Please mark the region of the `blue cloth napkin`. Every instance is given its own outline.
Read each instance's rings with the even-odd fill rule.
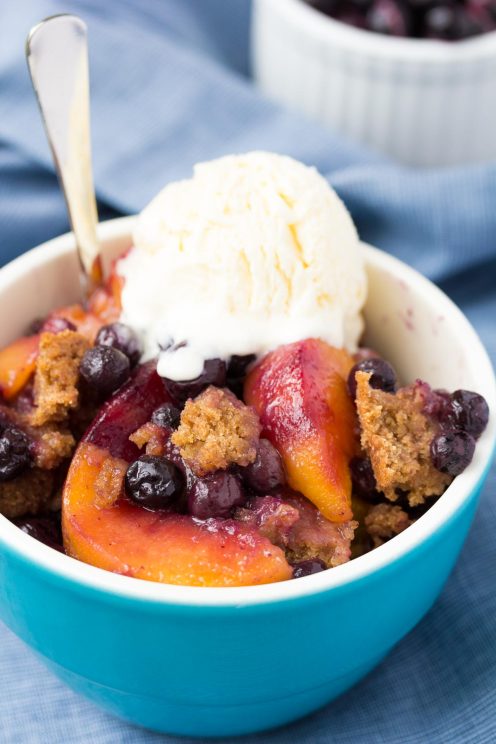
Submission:
[[[95,175],[101,218],[139,210],[168,180],[189,175],[193,162],[231,152],[264,149],[287,153],[319,168],[330,180],[349,206],[363,238],[417,267],[444,288],[466,312],[496,360],[496,164],[441,170],[421,171],[402,168],[376,154],[368,152],[263,99],[249,80],[249,0],[123,0],[103,3],[98,0],[19,0],[0,6],[0,259],[3,263],[36,244],[68,229],[66,216],[31,90],[23,57],[23,41],[30,26],[45,16],[60,12],[76,12],[88,22],[91,57]],[[241,740],[252,743],[283,744],[290,739],[305,744],[443,743],[483,744],[496,741],[496,505],[496,471],[492,470],[472,532],[456,569],[439,601],[426,618],[365,681],[322,711],[286,729]],[[20,641],[0,625],[0,744],[87,744],[132,744],[185,741],[146,732],[114,719],[71,692],[52,676]]]

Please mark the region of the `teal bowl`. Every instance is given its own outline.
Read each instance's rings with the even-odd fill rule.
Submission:
[[[374,551],[338,568],[294,581],[244,588],[205,588],[162,585],[109,573],[61,555],[21,532],[5,518],[0,518],[0,619],[41,657],[44,663],[68,685],[112,713],[158,732],[203,737],[252,733],[288,723],[323,706],[361,679],[419,622],[439,595],[467,535],[495,446],[495,415],[479,442],[473,462],[424,516],[400,535]],[[493,370],[483,346],[465,317],[442,292],[412,269],[378,250],[365,246],[370,288],[366,311],[367,341],[393,362],[405,382],[420,376],[438,387],[475,389],[485,395],[493,414],[496,409],[496,388]],[[0,308],[10,324],[0,330],[0,345],[14,339],[33,318],[78,297],[77,270],[73,237],[68,234],[31,251],[0,271]],[[108,260],[130,245],[131,218],[102,224],[99,235]]]

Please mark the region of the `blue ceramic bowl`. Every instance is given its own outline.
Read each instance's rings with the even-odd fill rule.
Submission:
[[[4,518],[0,518],[0,618],[36,652],[51,670],[73,688],[118,716],[158,731],[201,737],[234,735],[258,731],[289,722],[328,703],[368,673],[425,614],[439,594],[465,540],[490,463],[495,437],[494,414],[469,468],[457,478],[437,503],[408,530],[374,551],[338,568],[294,581],[255,587],[216,589],[161,585],[109,573],[59,554],[21,532]],[[473,328],[449,299],[424,278],[400,262],[372,248],[365,247],[371,289],[366,311],[368,340],[395,364],[404,381],[420,376],[437,386],[475,389],[485,395],[493,412],[496,408],[495,380],[490,362]],[[28,253],[0,271],[0,311],[12,321],[0,331],[0,345],[18,336],[29,321],[56,306],[76,299],[78,290],[73,237],[68,234]],[[130,219],[102,225],[100,236],[109,259],[130,244]]]

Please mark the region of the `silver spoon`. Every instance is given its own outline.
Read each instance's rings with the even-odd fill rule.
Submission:
[[[26,56],[29,69],[55,166],[65,199],[73,232],[75,236],[80,264],[83,293],[85,297],[93,286],[101,281],[102,275],[100,252],[96,230],[98,218],[92,172],[89,106],[89,85],[87,31],[86,25],[78,16],[66,14],[47,18],[31,29],[26,42]]]

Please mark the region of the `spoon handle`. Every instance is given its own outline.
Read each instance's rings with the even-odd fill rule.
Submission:
[[[64,195],[72,228],[75,236],[81,268],[81,276],[84,292],[88,293],[93,285],[99,282],[102,274],[100,252],[96,231],[98,218],[92,172],[89,105],[89,85],[87,31],[86,24],[77,16],[65,14],[47,18],[31,29],[26,42],[26,56],[31,77],[58,176]]]

